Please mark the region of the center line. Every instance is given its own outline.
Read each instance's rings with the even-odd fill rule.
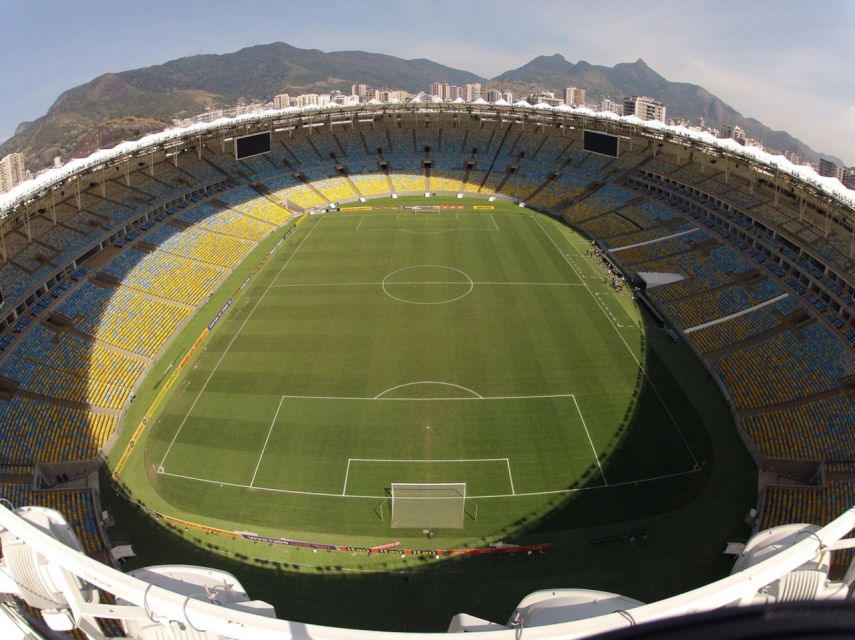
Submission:
[[[578,287],[585,286],[581,283],[569,282],[505,282],[473,281],[471,284],[485,286],[533,286],[556,287]],[[383,282],[342,282],[340,283],[286,283],[273,285],[272,288],[292,288],[325,287],[366,286],[382,286]],[[468,285],[468,282],[460,281],[401,281],[399,282],[387,282],[385,286],[404,285]]]

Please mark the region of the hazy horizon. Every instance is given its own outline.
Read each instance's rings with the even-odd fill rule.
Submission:
[[[570,3],[526,2],[457,3],[440,0],[428,6],[404,4],[389,12],[389,4],[374,1],[287,6],[268,0],[243,1],[237,14],[234,3],[218,1],[173,3],[157,0],[147,3],[93,1],[82,7],[50,0],[37,3],[3,0],[7,19],[0,26],[0,38],[10,63],[0,73],[0,141],[13,136],[17,124],[43,116],[61,93],[103,74],[148,66],[199,53],[223,53],[280,40],[297,47],[336,51],[357,49],[407,58],[424,58],[491,79],[540,55],[559,53],[569,60],[608,66],[641,58],[669,81],[699,84],[745,115],[797,137],[818,152],[838,156],[850,166],[855,165],[855,83],[848,82],[848,62],[855,57],[855,2],[833,0],[820,4],[821,11],[792,0],[776,2],[703,1],[691,3],[663,0],[641,10],[629,2]]]

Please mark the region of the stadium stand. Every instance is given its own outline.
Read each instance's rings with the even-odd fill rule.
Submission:
[[[354,199],[398,193],[499,193],[559,215],[598,242],[630,278],[639,272],[678,273],[684,279],[644,292],[653,307],[678,331],[713,323],[683,334],[724,388],[746,436],[764,458],[849,465],[855,457],[851,427],[855,420],[851,375],[855,375],[855,334],[852,246],[832,217],[799,210],[797,202],[777,193],[774,183],[706,166],[686,155],[653,154],[650,141],[637,142],[615,159],[587,153],[569,132],[483,121],[390,125],[380,121],[295,131],[275,140],[271,154],[239,161],[213,143],[199,157],[194,149],[82,189],[79,199],[72,192],[30,217],[29,228],[5,229],[0,285],[5,298],[26,307],[6,319],[0,338],[0,376],[14,388],[0,403],[2,464],[17,465],[93,457],[109,436],[145,370],[180,325],[257,242],[298,211]],[[764,523],[827,517],[852,498],[850,482],[834,481],[819,489],[767,488]],[[101,244],[114,251],[90,273],[75,261]],[[820,514],[816,505],[827,499],[835,505]]]
[[[139,294],[125,287],[115,289],[85,283],[57,306],[58,312],[72,321],[76,329],[108,344],[148,357],[153,357],[189,313],[187,309],[168,302]]]

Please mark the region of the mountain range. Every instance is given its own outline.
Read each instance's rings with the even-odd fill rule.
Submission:
[[[48,166],[56,155],[66,160],[168,127],[173,118],[190,117],[211,108],[230,107],[242,99],[268,101],[280,93],[326,92],[334,88],[348,92],[353,82],[416,92],[428,89],[433,81],[460,85],[479,82],[486,86],[512,90],[516,96],[539,90],[563,91],[563,87],[574,86],[587,90],[588,100],[619,99],[627,95],[650,95],[666,104],[669,118],[697,121],[702,116],[708,126],[737,125],[773,150],[794,152],[815,163],[821,156],[840,163],[835,157],[815,152],[806,144],[783,131],[775,131],[753,118],[747,118],[699,85],[672,82],[659,75],[642,60],[608,67],[581,62],[573,64],[560,55],[540,56],[522,66],[490,79],[423,59],[407,60],[388,55],[355,51],[325,52],[314,49],[301,49],[280,42],[244,48],[234,53],[198,55],[173,60],[160,65],[116,73],[108,73],[62,93],[43,117],[19,125],[14,136],[0,145],[0,156],[19,151],[25,155],[28,168],[35,170]]]

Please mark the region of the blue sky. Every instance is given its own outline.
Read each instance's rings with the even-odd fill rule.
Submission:
[[[0,0],[0,49],[4,63],[0,68],[0,140],[10,136],[19,122],[42,116],[61,92],[105,72],[130,69],[192,54],[230,52],[245,46],[276,41],[328,51],[359,49],[410,58],[423,57],[490,77],[523,64],[537,55],[560,53],[569,60],[608,65],[642,58],[666,79],[701,84],[744,114],[801,138],[817,150],[833,154],[855,166],[855,87],[850,66],[855,57],[855,2],[851,0],[794,1],[788,0],[653,0],[646,4],[609,0],[548,2],[543,0],[489,1],[376,2],[368,0],[296,2],[254,0],[189,2],[177,0],[60,2],[55,0]]]

